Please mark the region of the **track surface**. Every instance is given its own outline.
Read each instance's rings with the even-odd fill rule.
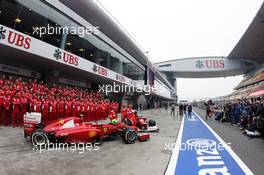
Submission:
[[[165,143],[174,143],[176,139],[180,125],[180,120],[178,119],[172,120],[172,119],[165,110],[154,110],[150,111],[144,111],[142,115],[156,120],[161,129],[159,133],[151,133],[151,139],[146,142],[137,142],[134,144],[124,144],[118,137],[117,139],[104,142],[98,151],[86,151],[83,153],[78,153],[82,151],[51,151],[45,150],[41,153],[35,150],[32,150],[32,146],[23,137],[23,130],[19,128],[4,128],[0,129],[0,174],[3,175],[15,174],[24,175],[42,175],[46,174],[59,175],[92,175],[96,174],[101,175],[122,175],[126,174],[133,175],[141,174],[148,175],[161,175],[165,172],[171,153],[170,151],[165,149]]]
[[[197,174],[201,175],[210,174],[238,174],[242,175],[243,174],[248,175],[253,174],[248,168],[241,160],[232,150],[211,128],[194,112],[190,118],[186,117],[183,119],[181,126],[175,147],[166,174],[170,175],[171,174],[181,175],[190,174]]]
[[[231,143],[232,150],[238,155],[241,159],[250,169],[255,175],[263,175],[264,173],[264,144],[262,139],[254,138],[255,139],[250,139],[242,134],[241,130],[237,127],[229,125],[224,124],[216,121],[212,119],[205,121],[226,143]],[[195,111],[204,119],[205,119],[205,111],[201,109],[195,107]]]

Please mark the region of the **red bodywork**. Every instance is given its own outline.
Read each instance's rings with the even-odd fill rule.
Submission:
[[[92,143],[96,140],[103,140],[104,137],[121,133],[124,129],[128,129],[128,128],[132,129],[136,132],[138,132],[138,127],[135,125],[129,126],[122,122],[118,122],[115,124],[110,123],[108,124],[101,124],[85,123],[82,118],[76,117],[66,117],[68,118],[59,119],[49,123],[46,126],[42,127],[42,131],[49,137],[53,139],[61,142],[70,143]],[[32,136],[34,132],[38,129],[39,125],[36,121],[32,120],[27,120],[28,116],[24,116],[24,136]],[[143,141],[147,140],[151,137],[149,135],[147,136],[138,135],[138,140]]]
[[[147,129],[148,127],[148,123],[146,118],[142,117],[140,117],[136,114],[131,111],[128,111],[124,116],[123,118],[122,116],[122,122],[126,122],[124,121],[128,119],[131,123],[131,124],[129,125],[136,126],[141,129]]]

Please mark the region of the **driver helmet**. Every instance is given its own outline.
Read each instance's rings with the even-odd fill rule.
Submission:
[[[111,124],[117,124],[118,122],[118,120],[117,119],[113,119],[112,121],[111,119]]]

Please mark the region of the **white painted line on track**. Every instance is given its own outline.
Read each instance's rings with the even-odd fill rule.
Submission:
[[[206,123],[194,110],[194,113],[203,123],[211,132],[221,143],[225,148],[228,152],[234,159],[241,168],[246,174],[247,175],[254,175],[253,173],[247,166],[237,155],[231,148],[231,147],[227,145],[223,139]]]
[[[183,116],[182,119],[179,132],[177,138],[176,142],[173,148],[173,150],[169,163],[168,167],[167,167],[165,175],[170,175],[174,174],[176,167],[179,154],[180,147],[182,138],[184,122],[185,120],[184,121],[185,116]]]

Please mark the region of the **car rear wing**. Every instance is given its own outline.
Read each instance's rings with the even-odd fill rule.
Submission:
[[[27,112],[24,116],[24,124],[28,123],[35,124],[40,124],[41,122],[41,113],[33,112],[29,113]]]

